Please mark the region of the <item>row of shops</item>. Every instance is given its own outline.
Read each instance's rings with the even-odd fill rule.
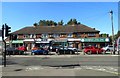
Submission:
[[[31,39],[17,40],[7,41],[7,45],[13,44],[11,45],[14,47],[16,47],[23,46],[23,45],[27,47],[28,51],[29,50],[33,47],[36,46],[40,47],[47,46],[47,47],[52,46],[66,46],[73,47],[77,48],[82,49],[86,46],[92,46],[101,47],[105,46],[109,44],[110,40],[109,38],[57,38],[55,39]]]

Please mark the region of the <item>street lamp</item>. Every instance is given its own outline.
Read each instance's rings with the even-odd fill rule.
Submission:
[[[113,11],[112,10],[108,13],[110,13],[111,20],[112,30],[112,38],[113,50],[113,54],[115,54],[115,47],[114,43],[115,45],[114,38],[114,33],[113,20]]]

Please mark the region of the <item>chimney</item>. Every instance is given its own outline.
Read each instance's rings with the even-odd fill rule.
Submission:
[[[94,30],[96,29],[94,28],[93,28]]]

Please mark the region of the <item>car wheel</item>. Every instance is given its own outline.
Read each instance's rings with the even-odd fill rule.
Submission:
[[[44,56],[45,55],[49,54],[47,52],[43,52]]]
[[[98,54],[99,54],[99,51],[95,52]]]
[[[31,55],[35,55],[35,53],[31,53]]]
[[[71,50],[70,52],[71,56],[73,54]]]
[[[110,51],[110,49],[107,49],[107,51]]]
[[[57,52],[58,55],[60,55],[60,52]]]
[[[86,53],[88,53],[89,54],[90,56],[92,52],[90,51]]]
[[[105,51],[100,52],[103,54],[105,54]]]

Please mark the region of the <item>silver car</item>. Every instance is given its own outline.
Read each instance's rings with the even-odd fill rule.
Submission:
[[[101,48],[104,49],[106,51],[113,51],[114,47],[113,49],[113,45],[108,45],[108,46]]]

